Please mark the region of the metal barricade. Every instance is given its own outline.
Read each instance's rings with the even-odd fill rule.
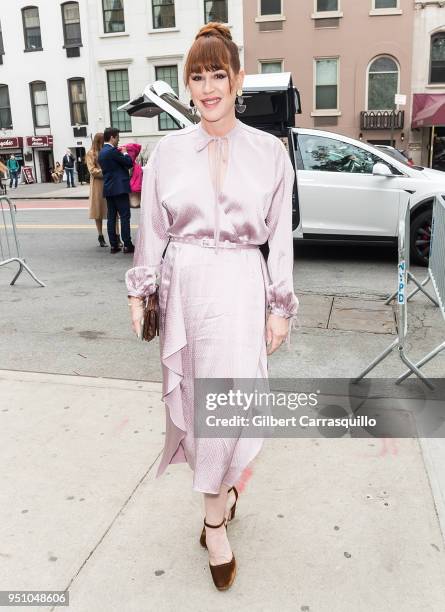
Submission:
[[[432,233],[428,272],[428,276],[424,283],[430,279],[435,290],[438,300],[438,304],[445,320],[445,199],[440,195],[436,195],[433,207]],[[428,362],[445,348],[445,342],[443,342],[418,362],[415,367],[419,368]],[[396,380],[397,385],[411,375],[412,371],[408,370]]]
[[[407,287],[409,270],[410,236],[410,203],[408,195],[404,194],[401,208],[401,212],[399,220],[398,241],[398,286],[396,294],[397,302],[397,309],[396,313],[397,323],[397,338],[378,356],[374,359],[368,367],[351,381],[356,384],[381,362],[397,347],[399,356],[403,363],[409,367],[408,374],[415,373],[430,389],[435,388],[419,369],[407,356],[405,352],[405,342],[407,334],[407,316],[408,312],[406,291]]]
[[[416,289],[414,289],[406,298],[408,302],[416,294],[420,291],[428,298],[429,298],[431,302],[437,306],[439,305],[435,298],[425,289],[425,285],[430,281],[430,277],[428,276],[421,282],[411,273],[410,268],[409,258],[408,256],[407,273],[407,279],[408,283],[412,282],[416,285]],[[405,225],[406,231],[405,242],[406,248],[408,255],[410,250],[410,217]],[[389,297],[385,302],[386,305],[389,305],[396,297],[398,293],[398,288],[393,294],[392,293]]]
[[[37,278],[27,264],[25,260],[21,255],[15,218],[16,210],[15,205],[6,197],[0,197],[0,267],[16,261],[19,265],[19,269],[9,285],[14,285],[17,279],[23,270],[26,270],[30,275],[40,286],[45,287],[45,284]]]

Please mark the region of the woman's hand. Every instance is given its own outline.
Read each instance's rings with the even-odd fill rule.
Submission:
[[[266,325],[266,334],[267,354],[270,355],[282,344],[287,335],[289,327],[289,319],[271,313],[268,317]]]
[[[143,298],[139,298],[130,296],[128,297],[132,324],[132,328],[134,332],[140,339],[142,329],[143,307]]]

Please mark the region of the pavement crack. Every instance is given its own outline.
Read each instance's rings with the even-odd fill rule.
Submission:
[[[334,304],[335,296],[331,296],[331,304],[330,308],[326,325],[326,329],[329,329],[329,327],[333,310]]]
[[[68,583],[64,590],[68,591],[85,566],[109,533],[117,520],[129,503],[139,488],[150,473],[156,462],[163,452],[159,451],[154,460],[139,480],[110,523],[92,549]],[[54,612],[56,606],[51,607],[50,612]]]

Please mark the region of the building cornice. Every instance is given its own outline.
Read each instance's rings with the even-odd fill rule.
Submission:
[[[153,62],[151,61],[170,60],[182,60],[184,56],[184,54],[164,54],[160,55],[146,56],[146,61]]]
[[[414,5],[415,10],[419,10],[424,9],[428,6],[436,6],[440,8],[441,8],[445,7],[445,0],[415,0]]]
[[[104,65],[129,65],[133,62],[133,58],[120,58],[118,59],[106,59],[98,60],[98,64],[103,66]]]

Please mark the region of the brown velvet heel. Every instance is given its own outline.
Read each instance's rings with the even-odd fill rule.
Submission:
[[[235,501],[230,510],[228,521],[229,522],[234,518],[236,510],[236,506],[238,498],[238,492],[235,486],[232,486],[228,491],[229,494],[233,489],[235,496]],[[205,526],[204,526],[201,533],[200,538],[200,545],[205,548],[207,548],[206,543],[206,537]],[[227,529],[227,525],[226,523],[226,527]]]
[[[209,564],[209,566],[215,587],[219,590],[227,590],[233,584],[236,574],[236,569],[237,569],[235,557],[232,552],[232,559],[228,562],[222,564],[214,565]],[[224,524],[227,529],[227,526],[225,517],[220,524],[216,525],[208,524],[204,518],[204,527],[213,528],[219,528]]]

